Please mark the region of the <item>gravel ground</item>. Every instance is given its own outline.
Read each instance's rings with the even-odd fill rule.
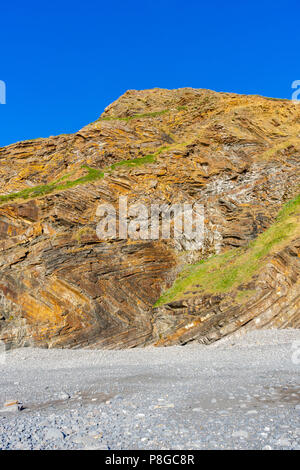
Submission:
[[[228,338],[210,346],[196,345],[181,347],[134,349],[118,351],[86,350],[51,350],[26,348],[0,354],[0,409],[6,400],[18,400],[25,408],[21,411],[0,411],[0,449],[238,449],[300,449],[300,330],[263,330],[249,333],[245,336]]]

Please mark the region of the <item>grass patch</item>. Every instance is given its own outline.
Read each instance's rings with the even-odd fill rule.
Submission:
[[[296,198],[286,204],[279,213],[274,224],[261,234],[244,249],[235,249],[228,251],[223,254],[214,256],[204,261],[185,267],[170,289],[166,291],[154,305],[156,307],[181,298],[186,292],[191,290],[198,292],[217,293],[222,293],[227,292],[250,279],[263,265],[263,261],[275,248],[279,249],[287,243],[300,231],[299,222],[300,194]]]
[[[77,179],[64,181],[64,176],[55,182],[43,185],[39,185],[31,188],[27,188],[18,192],[12,193],[5,195],[0,195],[0,203],[3,203],[15,200],[16,199],[25,199],[34,198],[46,195],[56,190],[64,190],[78,185],[83,184],[100,179],[104,177],[104,172],[96,169],[83,166],[82,168],[87,169],[87,174]],[[66,174],[65,177],[69,177]]]
[[[95,236],[95,230],[90,227],[84,227],[80,229],[74,234],[72,238],[74,239],[80,244],[83,238],[88,237],[88,236],[93,237]]]
[[[113,170],[119,167],[130,167],[128,168],[142,166],[149,163],[154,163],[156,159],[155,155],[151,154],[144,157],[137,158],[129,160],[124,160],[113,164],[109,167],[112,171]]]
[[[165,110],[155,112],[140,114],[136,114],[132,116],[125,117],[105,116],[101,116],[94,122],[105,121],[119,120],[127,122],[134,119],[152,117],[156,117],[160,116],[169,112],[168,108]]]
[[[277,215],[276,220],[279,221],[284,220],[298,211],[300,206],[300,194],[297,196],[292,200],[286,203]]]
[[[27,188],[18,192],[12,193],[5,195],[1,195],[0,198],[0,202],[3,203],[17,199],[21,198],[22,199],[27,199],[36,197],[47,194],[53,191],[54,185],[52,184],[48,184],[46,185],[42,185],[36,186],[32,188]]]
[[[299,144],[299,139],[297,138],[291,138],[276,144],[271,148],[263,152],[260,156],[263,160],[269,160],[274,157],[279,156],[282,152],[286,150],[290,147],[297,147],[298,142]]]
[[[256,290],[252,289],[247,289],[245,290],[239,291],[236,296],[236,298],[237,302],[242,303],[246,301],[253,296],[256,292]]]
[[[65,190],[74,187],[78,185],[85,184],[101,179],[105,176],[105,172],[110,172],[119,167],[125,167],[129,168],[134,167],[138,167],[150,163],[154,163],[156,159],[156,155],[146,155],[146,156],[130,160],[124,160],[113,164],[103,170],[92,168],[86,165],[82,165],[82,168],[86,170],[86,174],[74,180],[69,180],[70,176],[75,172],[68,173],[57,180],[51,183],[43,185],[39,185],[16,192],[4,195],[0,195],[0,204],[1,204],[19,199],[25,199],[25,200],[47,195],[57,190]]]

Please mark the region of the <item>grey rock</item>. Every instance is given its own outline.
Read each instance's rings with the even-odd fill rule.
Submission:
[[[63,432],[62,433],[59,429],[53,428],[49,428],[45,430],[45,439],[48,440],[59,440],[64,439],[65,436]]]
[[[239,431],[235,431],[232,433],[232,437],[236,438],[247,439],[249,435],[249,433],[247,431],[243,430],[237,430]]]

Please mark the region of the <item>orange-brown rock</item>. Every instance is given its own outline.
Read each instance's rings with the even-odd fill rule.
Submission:
[[[193,340],[209,342],[242,328],[279,327],[300,327],[300,244],[298,204],[287,220],[287,234],[281,224],[282,234],[259,254],[259,263],[241,278],[238,257],[245,255],[251,244],[276,223],[276,215],[284,205],[299,194],[300,158],[300,107],[290,101],[185,88],[177,90],[161,90],[129,91],[108,107],[99,119],[74,134],[22,142],[0,149],[0,339],[12,347],[28,345],[51,347],[131,347],[151,344],[164,345],[183,343]],[[200,202],[205,209],[205,243],[201,250],[186,250],[186,244],[173,240],[99,240],[96,233],[98,204],[107,202],[118,208],[119,195],[128,196],[128,202],[159,203]],[[191,289],[186,286],[164,302],[164,295],[187,267],[215,254],[220,255],[233,251],[234,255],[234,279],[218,290],[211,282],[217,271],[208,272],[207,288],[194,282]]]

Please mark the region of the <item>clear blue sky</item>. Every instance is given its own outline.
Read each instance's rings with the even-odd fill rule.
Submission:
[[[0,79],[7,83],[7,105],[0,105],[0,146],[26,139],[73,132],[97,118],[105,107],[128,89],[143,89],[156,87],[173,88],[185,87],[208,88],[213,90],[291,98],[291,82],[300,78],[300,1],[238,0],[215,1],[189,0],[168,1],[146,0],[111,1],[93,0],[11,1],[5,0],[0,5],[1,18],[0,35],[1,52],[0,59]]]

